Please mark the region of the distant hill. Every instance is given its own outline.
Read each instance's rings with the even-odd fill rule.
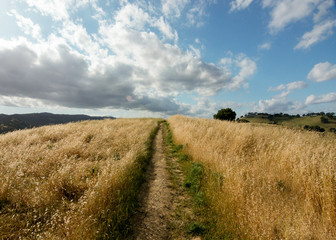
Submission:
[[[112,119],[116,119],[113,117],[94,117],[86,115],[69,115],[63,114],[41,113],[34,113],[30,114],[14,114],[12,115],[0,114],[0,134],[22,129],[44,126],[45,125],[62,124],[66,123],[73,122],[88,120],[101,120],[107,118]]]
[[[321,128],[325,129],[325,131],[330,131],[335,132],[336,126],[336,116],[332,113],[312,113],[304,115],[293,115],[278,113],[280,114],[256,113],[249,113],[242,117],[237,121],[243,121],[241,122],[247,121],[253,123],[258,123],[275,124],[284,126],[292,128],[298,128],[303,129],[307,125],[306,129],[310,129],[310,127],[315,127],[317,126]]]

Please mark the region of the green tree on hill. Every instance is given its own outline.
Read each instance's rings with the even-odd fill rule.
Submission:
[[[224,108],[226,109],[222,109],[217,112],[218,113],[213,116],[215,120],[216,119],[221,120],[226,120],[231,121],[235,120],[236,116],[236,112],[235,112],[230,108]]]

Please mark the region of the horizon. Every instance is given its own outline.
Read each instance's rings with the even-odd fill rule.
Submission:
[[[226,1],[216,0],[132,1],[124,0],[120,1],[78,0],[50,1],[14,0],[3,3],[0,7],[0,19],[4,26],[0,30],[0,112],[7,114],[23,114],[41,112],[60,114],[99,116],[112,116],[118,118],[149,117],[167,117],[177,114],[195,117],[211,118],[220,109],[230,107],[240,116],[250,112],[300,114],[315,112],[336,112],[336,37],[334,32],[336,27],[336,0],[234,0]]]

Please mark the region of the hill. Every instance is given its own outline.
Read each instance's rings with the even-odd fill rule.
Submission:
[[[301,115],[293,115],[278,113],[280,114],[256,113],[249,113],[239,119],[239,121],[248,121],[252,123],[260,123],[273,124],[280,125],[292,128],[302,129],[306,126],[317,126],[321,128],[325,129],[325,131],[335,131],[336,127],[336,117],[331,113],[315,113],[299,116]]]
[[[72,122],[82,121],[87,120],[101,120],[107,118],[112,119],[116,119],[113,117],[94,117],[86,115],[69,115],[63,114],[41,113],[33,113],[31,114],[14,114],[12,115],[0,114],[0,134],[10,132],[17,130],[38,127],[46,125],[61,124]]]
[[[205,119],[199,119],[180,116],[173,116],[168,119],[175,143],[180,144],[184,152],[189,155],[186,159],[191,159],[195,162],[194,167],[190,174],[189,186],[193,186],[200,203],[205,203],[212,220],[217,224],[211,228],[217,231],[211,239],[336,239],[336,180],[336,153],[335,149],[336,138],[332,135],[273,126],[275,125],[242,123]]]
[[[143,181],[144,171],[151,155],[151,145],[158,123],[158,119],[107,119],[100,121],[85,121],[60,125],[47,126],[8,133],[0,136],[0,239],[120,239],[129,229],[127,224],[135,206],[135,198],[139,190],[139,185]]]

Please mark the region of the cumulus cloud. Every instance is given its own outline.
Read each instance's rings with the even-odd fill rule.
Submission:
[[[305,103],[307,105],[316,104],[327,103],[336,102],[336,92],[332,92],[327,94],[317,96],[313,95],[313,94],[307,97]]]
[[[236,89],[247,86],[247,80],[256,72],[257,66],[254,60],[243,54],[231,58],[231,66],[223,66],[224,60],[219,64],[209,63],[202,60],[200,50],[190,44],[189,50],[183,50],[177,45],[178,37],[177,33],[170,24],[169,19],[180,14],[188,3],[191,8],[185,11],[187,20],[189,12],[196,22],[205,14],[204,9],[214,1],[172,1],[162,2],[162,8],[165,3],[166,16],[154,13],[143,5],[132,4],[125,0],[109,19],[99,18],[106,13],[93,1],[81,0],[49,1],[41,0],[31,1],[27,0],[27,5],[35,12],[49,16],[57,23],[55,28],[49,29],[49,36],[43,37],[39,26],[15,11],[9,13],[16,19],[19,26],[35,39],[20,37],[9,40],[0,39],[0,105],[25,107],[40,106],[58,106],[74,108],[95,109],[108,108],[156,112],[169,115],[179,113],[190,114],[201,113],[201,107],[215,108],[215,103],[199,100],[199,108],[176,101],[178,95],[191,93],[200,99],[215,95],[223,89]],[[72,14],[77,11],[76,7],[83,7],[89,4],[100,17],[96,18],[98,25],[97,33],[91,33],[85,28],[80,19],[72,20]],[[196,12],[190,11],[200,5],[202,10]],[[210,116],[208,111],[202,114]],[[200,45],[199,40],[194,41]],[[49,10],[54,7],[54,11]]]
[[[336,27],[336,20],[327,20],[327,21],[314,25],[313,30],[309,32],[306,32],[302,37],[300,41],[295,47],[295,49],[306,49],[313,45],[314,44],[324,40],[325,39],[329,36],[333,34],[333,28]]]
[[[317,82],[321,82],[331,80],[336,79],[336,64],[334,65],[333,65],[328,62],[322,62],[324,63],[319,63],[315,65],[311,71],[309,73],[307,77],[309,80]]]
[[[97,109],[101,108],[134,109],[168,114],[183,113],[191,113],[192,109],[190,105],[182,104],[175,99],[181,93],[193,93],[199,96],[212,96],[224,89],[236,89],[246,85],[246,80],[256,72],[256,63],[245,55],[241,55],[233,60],[239,70],[237,74],[233,74],[233,70],[212,63],[208,63],[201,60],[200,52],[197,48],[190,46],[191,51],[184,51],[174,43],[166,43],[165,39],[177,38],[177,34],[162,16],[149,15],[147,11],[134,4],[125,3],[113,14],[114,18],[106,21],[98,20],[99,28],[97,33],[91,34],[84,28],[80,21],[75,22],[68,18],[66,14],[55,13],[54,21],[62,20],[56,29],[45,39],[33,42],[24,38],[13,39],[9,41],[0,39],[0,75],[0,89],[1,103],[8,105],[18,105],[18,100],[27,99],[33,104],[54,105],[75,108],[88,108]],[[42,14],[52,14],[43,7],[43,0],[28,4],[39,9]],[[70,0],[60,4],[60,9],[66,10]],[[151,30],[155,29],[160,31],[165,38],[160,38],[158,34]]]
[[[231,1],[230,5],[231,5],[230,11],[238,10],[242,10],[248,7],[253,1],[254,0],[233,0],[235,1]]]
[[[281,93],[280,94],[275,96],[270,99],[262,100],[259,101],[257,106],[255,108],[256,111],[263,112],[275,113],[278,112],[297,113],[305,108],[305,105],[301,102],[294,102],[290,100],[287,99],[287,96],[295,90],[306,88],[308,84],[302,81],[295,81],[297,82],[293,82],[286,84],[282,84],[276,87],[271,87],[270,86],[269,91],[281,91]]]
[[[252,76],[254,75],[257,70],[257,66],[256,62],[244,55],[240,55],[235,61],[236,66],[240,69],[237,75],[233,77],[233,79],[231,83],[228,88],[231,89],[237,89],[241,87],[241,86],[246,87],[248,86],[247,80]]]
[[[104,74],[95,73],[93,76],[88,70],[88,64],[81,55],[77,54],[71,52],[68,46],[64,45],[55,46],[60,56],[56,60],[50,58],[51,52],[47,51],[37,52],[29,48],[26,44],[21,44],[12,49],[0,49],[0,62],[5,60],[6,64],[0,65],[0,85],[1,83],[0,95],[7,97],[5,101],[15,103],[15,99],[25,98],[34,99],[35,102],[41,101],[47,104],[54,104],[67,107],[84,108],[94,108],[113,107],[127,109],[149,110],[155,112],[179,112],[188,111],[187,107],[178,104],[173,100],[167,97],[152,97],[137,95],[135,93],[135,86],[131,79],[134,72],[134,67],[127,64],[117,63],[113,66],[106,66]],[[132,97],[133,101],[129,101],[129,97]]]
[[[289,112],[294,104],[293,102],[283,98],[271,98],[273,99],[261,100],[258,102],[258,106],[256,106],[255,110],[259,112],[277,113],[282,112]]]

